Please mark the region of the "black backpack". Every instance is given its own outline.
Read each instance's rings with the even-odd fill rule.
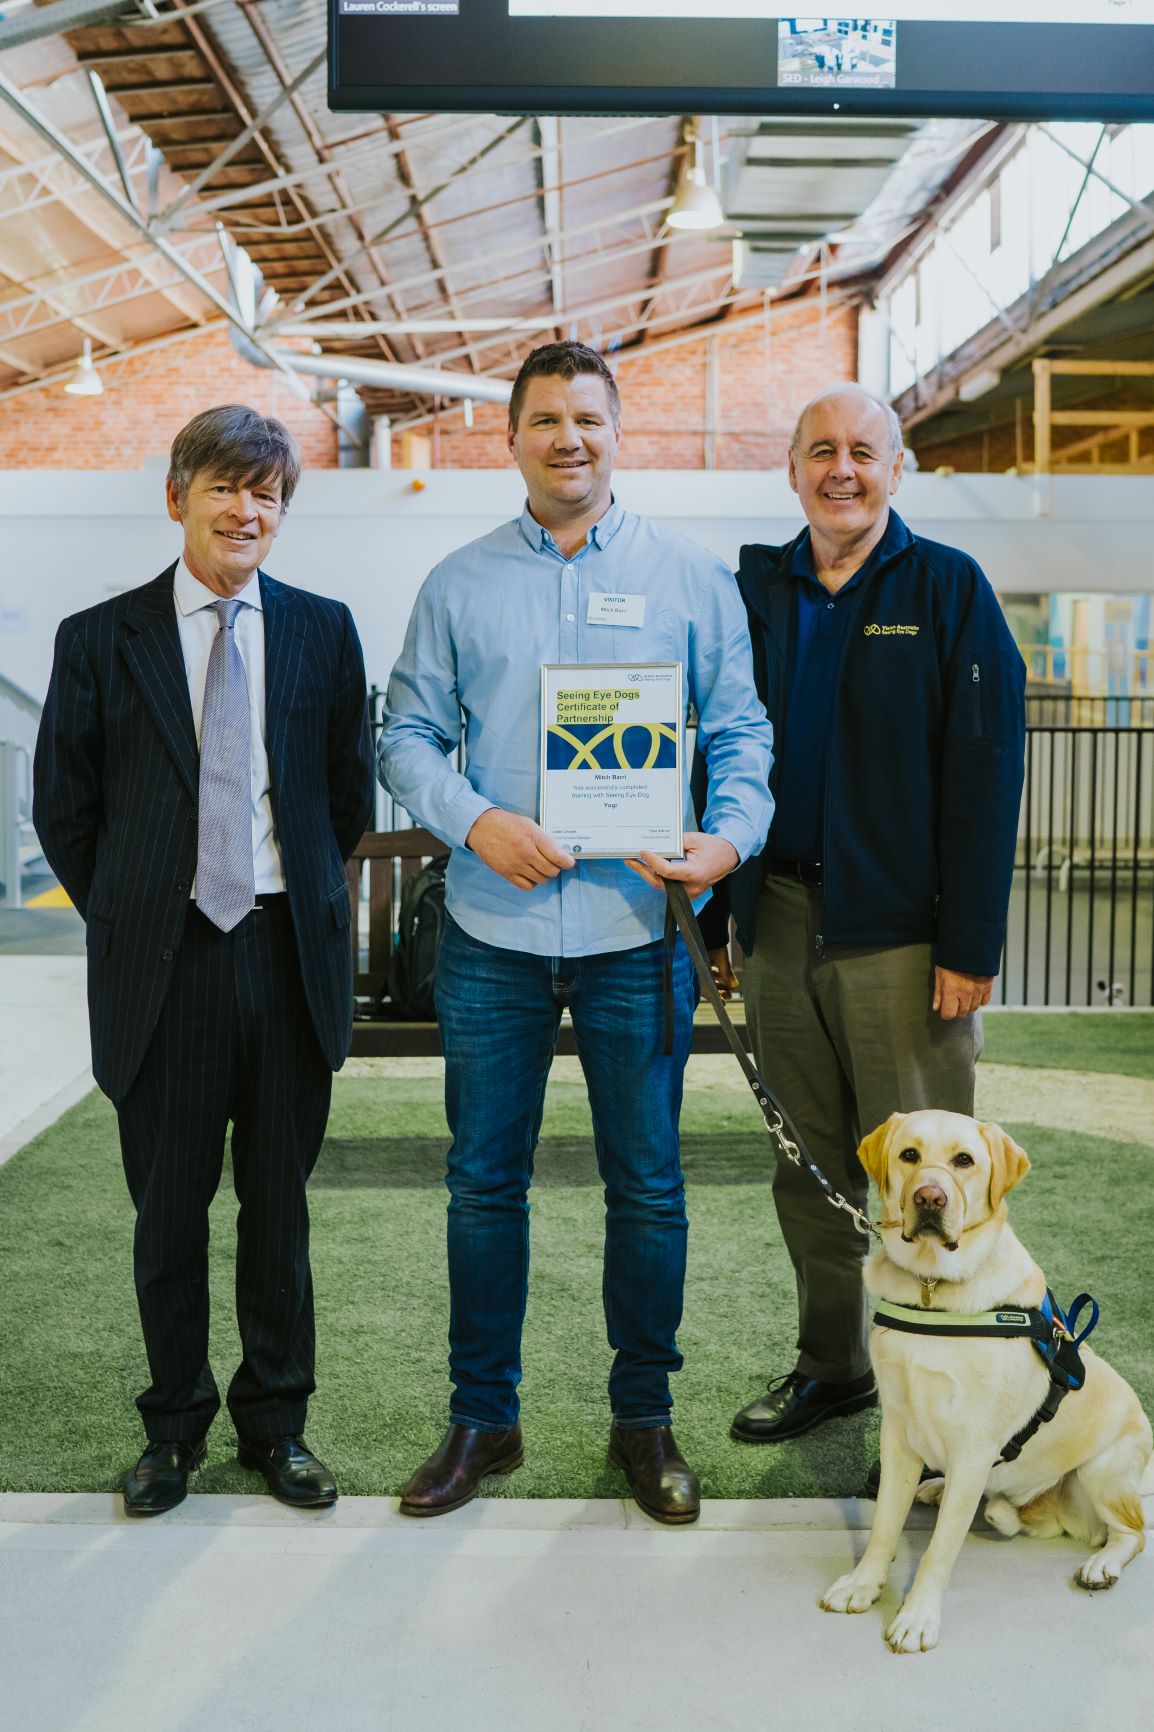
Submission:
[[[447,856],[433,860],[405,882],[401,894],[398,929],[390,966],[388,988],[391,1012],[395,1016],[414,1021],[435,1021],[434,990],[438,952],[445,924],[445,880]]]

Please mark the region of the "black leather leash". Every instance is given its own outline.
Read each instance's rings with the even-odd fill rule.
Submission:
[[[782,1106],[752,1062],[730,1018],[716,984],[702,934],[683,883],[666,878],[667,905],[665,921],[665,1054],[672,1054],[673,1028],[672,957],[677,929],[681,934],[705,994],[712,1006],[729,1045],[739,1063],[761,1111],[766,1127],[782,1155],[796,1166],[804,1167],[824,1192],[827,1203],[849,1214],[859,1233],[881,1235],[865,1213],[836,1191],[809,1154],[801,1137]]]

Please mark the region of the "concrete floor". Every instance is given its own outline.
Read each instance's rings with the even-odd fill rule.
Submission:
[[[83,955],[0,955],[0,1164],[48,1125],[92,1087],[86,992],[86,963]]]
[[[262,1498],[192,1497],[177,1513],[145,1523],[125,1520],[112,1497],[0,1497],[0,1724],[19,1732],[170,1732],[198,1726],[252,1732],[290,1727],[299,1732],[717,1732],[760,1726],[822,1732],[1138,1732],[1149,1725],[1154,1678],[1154,1569],[1139,1560],[1109,1594],[1088,1595],[1070,1584],[1081,1547],[974,1534],[963,1549],[949,1593],[941,1645],[930,1654],[895,1657],[881,1639],[897,1588],[861,1617],[833,1617],[817,1608],[819,1593],[859,1552],[870,1509],[855,1502],[716,1503],[693,1530],[663,1530],[620,1501],[483,1501],[434,1522],[406,1521],[386,1499],[346,1500],[324,1515],[299,1515]],[[893,1579],[906,1582],[928,1537],[922,1524],[906,1535]]]
[[[117,1497],[0,1495],[0,1726],[7,1732],[266,1732],[742,1732],[754,1726],[816,1732],[1144,1732],[1154,1716],[1154,1561],[1140,1557],[1109,1594],[1088,1595],[1071,1584],[1084,1549],[1069,1541],[1003,1540],[984,1528],[968,1537],[950,1585],[941,1646],[929,1655],[892,1656],[881,1634],[925,1544],[932,1511],[915,1510],[886,1596],[861,1617],[836,1617],[819,1611],[820,1592],[860,1554],[872,1507],[855,1501],[713,1502],[694,1529],[667,1531],[621,1501],[484,1500],[433,1522],[406,1521],[388,1499],[343,1499],[330,1513],[292,1513],[265,1497],[192,1496],[178,1511],[146,1523],[126,1520]],[[82,958],[0,956],[0,1160],[52,1120],[89,1086]]]

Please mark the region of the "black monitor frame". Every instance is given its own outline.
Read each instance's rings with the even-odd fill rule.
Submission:
[[[898,23],[897,83],[893,88],[863,89],[845,85],[780,88],[774,83],[702,82],[702,68],[712,63],[732,72],[750,64],[776,67],[777,21],[628,19],[509,18],[507,0],[461,0],[458,17],[341,16],[338,0],[329,0],[329,107],[342,112],[468,112],[514,114],[667,115],[690,112],[724,115],[957,117],[1014,120],[1083,120],[1120,123],[1154,121],[1154,25],[1053,25],[957,23]],[[538,77],[538,69],[562,74],[576,57],[594,61],[579,83]],[[656,60],[677,76],[659,84],[646,82]],[[615,84],[599,76],[605,67],[640,75]],[[448,75],[435,81],[426,74],[442,70]]]

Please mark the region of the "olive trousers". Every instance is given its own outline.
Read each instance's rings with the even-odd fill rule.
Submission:
[[[973,1109],[976,1062],[983,1044],[980,1012],[945,1023],[932,1009],[933,959],[931,945],[819,948],[822,891],[770,874],[759,901],[754,950],[746,960],[741,986],[755,1060],[834,1188],[863,1209],[868,1206],[868,1180],[855,1154],[860,1140],[895,1111],[936,1108],[971,1114]],[[848,1381],[868,1371],[868,1313],[860,1266],[871,1245],[846,1212],[832,1208],[810,1174],[779,1155],[772,1187],[777,1214],[796,1277],[799,1319],[796,1366],[804,1376],[832,1383]]]

